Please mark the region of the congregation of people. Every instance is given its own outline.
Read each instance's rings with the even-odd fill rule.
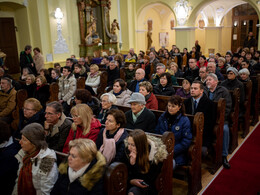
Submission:
[[[81,58],[77,59],[74,55],[66,59],[66,65],[62,67],[59,63],[55,63],[53,67],[48,69],[44,69],[44,59],[39,48],[33,48],[34,56],[31,55],[32,47],[28,44],[20,55],[21,76],[17,81],[0,66],[1,89],[0,94],[0,161],[1,167],[0,176],[1,184],[4,194],[36,194],[104,194],[104,174],[108,166],[114,162],[123,162],[127,167],[128,171],[127,190],[128,194],[158,194],[155,184],[156,179],[160,173],[163,163],[168,154],[166,148],[161,139],[151,134],[162,135],[166,132],[173,132],[175,139],[173,162],[173,170],[189,163],[188,152],[193,139],[192,124],[186,114],[194,115],[198,112],[204,113],[204,125],[202,145],[202,157],[209,155],[213,150],[212,142],[215,138],[213,126],[216,119],[216,111],[214,107],[214,101],[224,98],[226,103],[223,133],[223,145],[222,158],[223,167],[227,169],[231,168],[228,160],[230,136],[229,117],[232,107],[232,99],[229,91],[239,87],[240,93],[239,117],[245,113],[244,103],[246,93],[244,83],[250,80],[250,76],[256,76],[260,68],[260,51],[255,51],[255,46],[240,48],[235,54],[228,50],[223,57],[220,53],[210,54],[208,59],[203,55],[198,40],[190,52],[185,47],[182,53],[175,44],[170,51],[163,47],[156,51],[154,47],[145,52],[141,51],[137,55],[132,47],[126,56],[119,53],[114,56],[105,56],[99,64],[92,64],[92,57]],[[17,90],[26,90],[27,97],[19,111],[18,118],[18,123],[15,129],[10,124],[14,121],[13,114],[17,107]],[[153,110],[159,110],[159,104],[157,96],[169,96],[167,104],[160,117],[156,117]],[[56,83],[58,88],[56,101],[50,101],[51,94],[50,88],[51,83]],[[103,71],[107,73],[105,91],[100,91]],[[78,88],[77,81],[83,77],[85,81],[83,88]],[[66,162],[56,154],[62,153],[68,156]],[[127,107],[128,111],[122,111],[120,107]]]

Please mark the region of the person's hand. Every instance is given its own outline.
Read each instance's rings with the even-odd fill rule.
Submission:
[[[142,185],[140,182],[144,181],[140,179],[132,179],[131,181],[130,179],[130,184],[131,184],[138,187],[143,188],[149,187],[145,185]]]
[[[130,156],[130,164],[133,165],[135,164],[136,160],[136,151],[134,148],[131,152],[130,150],[129,158]]]

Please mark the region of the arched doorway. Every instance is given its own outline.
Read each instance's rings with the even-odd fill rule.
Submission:
[[[152,35],[151,33],[152,44],[157,50],[163,46],[164,46],[169,49],[170,49],[172,44],[175,44],[175,32],[173,29],[174,25],[176,24],[176,20],[173,11],[166,5],[162,3],[154,3],[146,6],[140,10],[137,19],[137,28],[136,32],[137,42],[137,51],[140,50],[146,51],[148,48],[147,49],[148,43],[148,36],[147,38],[148,28],[151,30]]]

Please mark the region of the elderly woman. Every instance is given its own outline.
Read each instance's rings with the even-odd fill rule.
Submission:
[[[21,137],[20,131],[26,126],[32,123],[38,123],[42,125],[43,127],[44,121],[44,111],[41,104],[37,99],[33,98],[28,98],[30,99],[25,100],[22,110],[20,110],[19,121],[18,129],[17,130],[14,134],[14,137],[20,139]]]
[[[246,82],[250,80],[250,76],[249,78],[250,74],[250,73],[248,69],[246,68],[244,68],[240,70],[239,73],[240,79],[238,79],[242,82]]]
[[[68,163],[64,164],[64,163],[60,165],[59,169],[60,173],[59,177],[50,195],[79,194],[77,195],[85,194],[104,194],[104,190],[103,177],[105,170],[106,162],[104,157],[97,149],[95,144],[92,140],[86,139],[78,139],[70,142],[69,147],[70,151],[69,152]]]
[[[100,83],[100,79],[101,71],[100,73],[99,68],[96,64],[92,64],[90,67],[90,72],[86,73],[88,74],[87,78],[85,82],[85,88],[90,91],[92,95],[98,94],[97,93],[97,89]]]
[[[27,75],[32,74],[32,72],[30,68],[27,67],[23,68],[22,73],[22,75],[20,76],[20,80],[23,81],[25,81],[27,76]]]
[[[139,93],[140,93],[145,96],[146,105],[145,105],[147,109],[159,110],[158,109],[158,102],[154,94],[153,93],[153,87],[151,83],[147,81],[144,81],[139,84]]]
[[[91,94],[88,90],[84,89],[77,89],[75,93],[75,104],[87,104],[92,110],[94,115],[97,116],[98,116],[99,111],[100,107],[100,103],[99,99],[91,95]]]
[[[155,182],[161,170],[163,160],[167,158],[166,146],[162,143],[161,139],[151,136],[146,135],[144,131],[136,129],[130,133],[128,137],[125,141],[126,148],[125,155],[125,159],[124,161],[127,166],[128,170],[128,195],[139,194],[158,194],[158,193],[155,187]]]
[[[114,104],[118,103],[117,102],[117,100],[115,96],[116,95],[114,95],[110,93],[106,93],[101,96],[101,104],[102,106],[99,113],[98,118],[98,120],[102,123],[100,124],[105,124],[106,119],[107,115],[107,112],[112,109],[117,109],[117,108]]]
[[[156,125],[155,131],[160,134],[162,134],[166,131],[170,131],[174,133],[175,138],[174,155],[173,166],[178,165],[183,165],[187,163],[187,155],[188,149],[191,143],[192,139],[191,127],[189,119],[185,115],[185,110],[182,98],[177,95],[173,95],[168,102],[168,103],[166,111],[162,114],[158,120],[157,127]]]
[[[184,98],[187,98],[191,97],[190,90],[190,89],[192,82],[190,79],[186,78],[182,81],[182,87],[180,88],[176,91],[176,95],[178,95]]]
[[[21,87],[27,91],[27,97],[29,98],[33,97],[33,94],[36,87],[35,80],[35,76],[32,74],[30,74],[26,76],[25,85],[24,85]]]
[[[11,135],[11,130],[6,122],[2,121],[0,121],[0,180],[1,194],[11,194],[14,186],[17,175],[18,163],[15,157],[20,148],[18,142],[14,140],[12,136]]]
[[[231,66],[226,64],[226,59],[222,57],[219,57],[218,60],[218,68],[221,72],[222,69],[224,72]]]
[[[116,96],[117,102],[118,105],[127,106],[129,106],[129,104],[127,104],[128,100],[129,100],[132,93],[129,89],[126,88],[126,82],[124,80],[120,79],[116,79],[114,82],[113,86],[113,90],[112,90],[108,93],[114,94]]]
[[[84,104],[78,104],[72,108],[70,112],[73,120],[72,126],[63,148],[63,153],[68,153],[69,151],[69,142],[72,140],[82,138],[87,138],[96,141],[99,132],[101,127],[101,125],[98,119],[94,118],[93,113],[91,109],[88,105]]]
[[[16,157],[19,163],[18,175],[18,179],[16,180],[16,184],[14,188],[13,194],[50,194],[51,191],[58,177],[58,172],[56,162],[56,155],[54,151],[48,148],[45,139],[45,132],[43,128],[40,124],[36,123],[32,123],[24,128],[21,133],[22,133],[22,137],[20,141],[20,144],[22,148],[15,157]]]
[[[154,94],[169,96],[173,95],[174,93],[175,95],[175,91],[172,85],[172,79],[170,74],[168,73],[162,73],[160,76],[160,81],[154,88]]]
[[[36,77],[36,84],[37,86],[34,92],[33,97],[37,99],[42,103],[40,104],[44,107],[46,106],[46,102],[49,100],[50,94],[49,89],[49,85],[48,85],[45,77],[41,75],[40,75]]]
[[[107,119],[105,123],[105,128],[101,130],[98,136],[96,143],[97,147],[100,151],[105,157],[108,165],[114,161],[120,162],[123,159],[125,146],[124,145],[124,140],[127,136],[128,134],[126,130],[124,128],[126,124],[126,119],[125,114],[121,110],[113,109],[107,112]]]

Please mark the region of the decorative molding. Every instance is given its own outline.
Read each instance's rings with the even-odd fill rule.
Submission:
[[[180,27],[174,27],[173,30],[194,30],[198,28],[199,27],[191,27],[187,26],[184,26]]]
[[[24,0],[23,3],[23,4],[26,8],[28,5],[28,0]]]
[[[178,25],[183,26],[186,22],[189,16],[192,9],[192,7],[187,4],[189,4],[188,1],[184,0],[178,0],[180,1],[176,2],[176,6],[173,8],[175,13],[176,13],[176,17],[177,19]]]

